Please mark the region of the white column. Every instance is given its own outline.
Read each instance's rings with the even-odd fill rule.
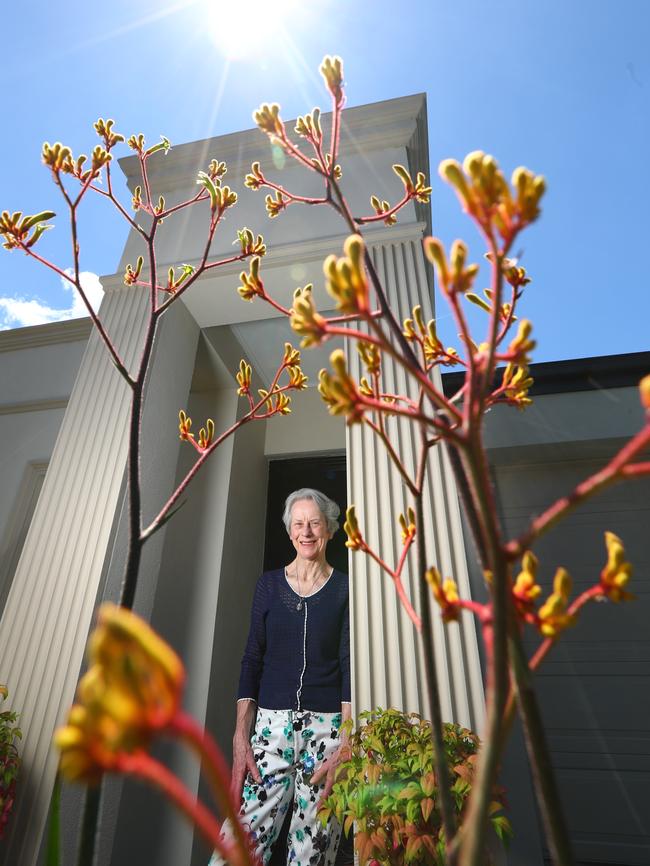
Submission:
[[[416,630],[400,605],[390,578],[362,553],[351,554],[351,613],[353,688],[355,713],[376,707],[394,707],[428,716],[422,655]],[[356,505],[360,528],[369,544],[392,566],[396,563],[402,546],[397,516],[410,504],[408,490],[381,443],[372,432],[359,424],[348,428],[348,500]],[[471,617],[463,618],[460,624],[444,625],[434,611],[432,638],[440,687],[443,718],[480,731],[485,713],[476,630]],[[435,564],[444,576],[454,576],[463,597],[471,596],[457,494],[453,477],[442,447],[431,450],[425,495],[425,514],[431,515],[431,522],[424,527],[429,564]],[[420,303],[426,320],[433,316],[433,302],[419,235],[410,240],[373,247],[373,259],[398,322],[411,315],[412,307]],[[407,423],[391,417],[386,424],[393,444],[412,474],[418,449],[414,429]],[[383,379],[385,390],[405,393],[408,384],[403,369],[384,356]],[[418,594],[414,549],[404,570],[403,583],[417,610]],[[352,345],[347,348],[350,368],[355,376],[362,373],[357,349]]]
[[[100,582],[107,569],[123,495],[123,482],[128,446],[130,391],[117,372],[101,339],[92,333],[68,405],[0,625],[1,678],[9,685],[12,707],[20,713],[23,733],[22,764],[16,807],[1,863],[5,866],[34,866],[45,823],[58,759],[51,745],[52,735],[72,703]],[[106,293],[99,314],[128,368],[133,369],[140,355],[147,314],[147,297],[141,290],[124,288]],[[191,377],[198,331],[185,321],[183,354],[179,345],[161,347],[157,338],[155,363],[163,370],[180,370]],[[153,452],[169,445],[168,435],[154,434],[145,441],[144,473],[156,462]],[[163,456],[157,466],[160,475],[175,469],[177,450]],[[179,382],[165,383],[173,394]],[[164,362],[171,350],[173,367]],[[191,319],[185,310],[178,310],[184,320]],[[172,417],[171,440],[176,439]],[[163,319],[161,331],[167,331],[167,322]],[[183,386],[187,395],[188,381]]]

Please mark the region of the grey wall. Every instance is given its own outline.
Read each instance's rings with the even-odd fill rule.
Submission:
[[[533,547],[540,558],[539,580],[547,597],[557,566],[567,567],[574,578],[574,595],[596,582],[606,558],[602,532],[608,528],[621,536],[636,570],[633,588],[638,600],[624,605],[590,604],[574,627],[564,633],[535,677],[553,761],[578,863],[642,864],[650,857],[650,829],[648,822],[650,739],[647,734],[650,686],[650,643],[647,630],[650,599],[648,583],[650,508],[650,484],[647,479],[612,487],[577,510]],[[487,416],[486,435],[499,510],[508,538],[520,534],[534,516],[602,466],[644,423],[636,387],[617,388],[541,395],[525,413],[501,407]],[[502,778],[507,790],[515,836],[507,859],[512,866],[541,863],[543,840],[533,800],[528,763],[521,732],[515,731],[505,758]],[[528,628],[524,634],[529,655],[538,646],[540,638]],[[479,592],[480,571],[473,569],[474,581]],[[468,561],[476,561],[469,548]]]

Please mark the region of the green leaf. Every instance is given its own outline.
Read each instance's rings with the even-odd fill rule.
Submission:
[[[217,188],[212,179],[206,172],[199,171],[197,178],[197,184],[203,186],[208,191],[211,202],[211,208],[213,211],[217,209],[218,205],[218,197]]]
[[[487,303],[479,296],[472,292],[465,293],[465,299],[470,302],[488,312],[491,312],[491,309],[488,303]]]
[[[46,221],[55,217],[57,213],[50,211],[43,211],[43,212],[30,216],[24,219],[20,226],[21,230],[26,231],[30,229],[38,223]]]
[[[492,818],[492,824],[497,835],[501,841],[503,843],[507,845],[512,837],[514,836],[513,830],[509,820],[504,814],[496,817]]]
[[[167,153],[171,147],[171,143],[165,136],[161,136],[162,141],[154,145],[146,151],[146,155],[149,156],[158,151],[163,150]]]

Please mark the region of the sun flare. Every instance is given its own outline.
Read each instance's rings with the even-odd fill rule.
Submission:
[[[272,49],[274,40],[289,24],[293,13],[297,8],[299,0],[248,0],[243,4],[213,0],[206,4],[207,23],[210,36],[218,49],[228,60],[252,59],[257,53],[262,53],[266,45]]]

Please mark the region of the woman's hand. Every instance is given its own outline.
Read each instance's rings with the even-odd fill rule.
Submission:
[[[256,764],[250,741],[250,736],[256,712],[256,703],[251,699],[238,700],[237,707],[237,717],[235,731],[233,738],[233,760],[231,780],[231,797],[236,809],[241,801],[244,781],[249,771],[254,781],[258,783],[263,781]]]
[[[316,787],[325,780],[325,786],[320,796],[318,804],[319,808],[327,797],[328,797],[337,778],[338,771],[341,764],[350,758],[350,748],[347,740],[342,742],[334,753],[320,764],[311,777],[310,784]]]
[[[244,782],[246,776],[249,771],[255,783],[262,783],[262,778],[257,767],[249,738],[246,734],[236,731],[233,740],[233,760],[231,782],[231,797],[234,803],[238,806],[241,800]]]

